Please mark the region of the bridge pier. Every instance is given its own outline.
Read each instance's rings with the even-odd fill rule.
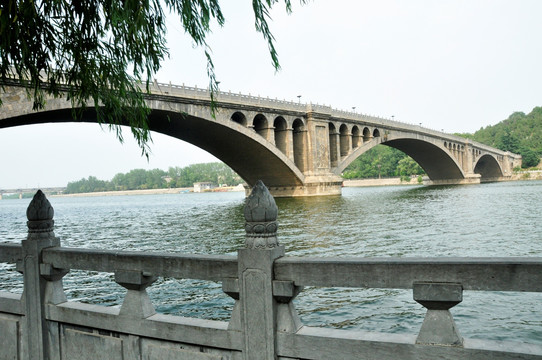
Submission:
[[[305,178],[304,184],[297,186],[280,186],[272,185],[266,186],[273,197],[291,197],[314,196],[341,195],[343,180],[341,177],[335,176],[313,176]],[[245,188],[247,197],[250,192],[250,188]]]
[[[480,184],[481,182],[481,175],[479,174],[467,174],[465,178],[461,179],[449,179],[431,180],[431,179],[424,181],[423,185],[459,185],[476,184]]]

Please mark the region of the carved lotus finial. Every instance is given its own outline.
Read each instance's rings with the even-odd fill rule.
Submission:
[[[247,197],[244,212],[245,220],[248,222],[258,222],[277,221],[278,209],[274,199],[271,195],[266,187],[261,180],[258,180],[251,192],[251,194]]]
[[[54,227],[54,222],[53,218],[54,214],[54,209],[41,190],[39,190],[34,196],[27,209],[27,213],[28,239],[39,239],[51,237],[54,237],[53,229]]]
[[[246,244],[247,248],[260,249],[277,247],[278,245],[276,234],[278,226],[277,222],[278,210],[275,201],[262,181],[258,180],[252,190],[251,194],[247,197],[244,210],[246,237]]]
[[[52,220],[54,215],[54,210],[44,193],[39,189],[34,196],[27,209],[27,219],[30,221],[35,221]]]

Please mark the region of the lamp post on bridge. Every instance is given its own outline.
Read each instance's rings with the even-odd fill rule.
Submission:
[[[300,98],[303,96],[301,95],[297,95],[298,99],[298,103],[300,103]]]

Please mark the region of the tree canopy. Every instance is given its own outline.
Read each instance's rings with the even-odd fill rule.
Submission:
[[[100,180],[93,176],[68,183],[65,193],[82,193],[108,191],[129,190],[154,189],[185,187],[192,187],[194,183],[199,182],[208,181],[218,185],[237,185],[244,182],[233,170],[223,163],[203,163],[201,164],[194,164],[184,167],[171,167],[166,171],[159,169],[146,170],[142,169],[136,169],[132,170],[127,173],[117,173],[110,181]]]
[[[119,141],[123,140],[120,125],[129,125],[143,153],[148,156],[148,145],[151,140],[147,117],[150,111],[144,102],[144,92],[149,90],[149,86],[162,61],[168,54],[165,17],[169,12],[178,17],[180,28],[205,52],[211,97],[218,87],[209,45],[206,40],[213,22],[223,27],[225,20],[218,0],[79,0],[75,1],[55,0],[5,0],[0,3],[0,79],[2,84],[16,77],[26,83],[35,110],[44,108],[46,96],[65,96],[71,101],[74,116],[78,117],[86,107],[92,106],[96,109],[98,122],[108,124],[110,128],[116,131]],[[273,66],[280,68],[272,34],[269,27],[270,9],[279,2],[284,2],[287,12],[291,11],[291,0],[253,0],[252,4],[255,17],[255,27],[267,43]]]
[[[421,175],[425,174],[422,168],[410,157],[401,151],[385,145],[377,145],[353,161],[345,170],[342,175],[345,179],[367,178],[390,177],[399,177],[406,179],[413,175]]]
[[[494,125],[485,127],[480,129],[473,134],[456,134],[500,149],[506,151],[522,154],[522,167],[526,168],[536,166],[539,164],[542,153],[542,107],[536,107],[528,114],[521,112],[516,112],[512,114],[506,119]]]

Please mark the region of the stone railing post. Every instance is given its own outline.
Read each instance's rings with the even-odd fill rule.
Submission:
[[[37,191],[27,209],[28,227],[28,234],[27,239],[22,241],[23,257],[22,268],[24,283],[23,297],[25,312],[25,323],[26,327],[24,352],[29,360],[60,359],[59,346],[58,329],[54,330],[55,324],[49,324],[45,317],[45,307],[47,303],[56,304],[66,302],[66,297],[62,288],[62,277],[69,271],[54,268],[48,264],[41,264],[42,250],[46,248],[60,246],[60,240],[55,236],[53,231],[54,223],[53,219],[54,211],[52,207],[41,190]]]
[[[273,296],[273,264],[276,259],[284,255],[284,247],[279,245],[276,237],[278,209],[273,198],[263,183],[258,181],[247,198],[244,211],[246,236],[246,248],[238,250],[238,266],[240,327],[244,335],[244,360],[276,360],[275,337],[277,327],[276,323],[278,303]]]
[[[449,309],[461,302],[463,289],[461,284],[457,283],[445,283],[415,282],[413,285],[413,299],[428,309],[424,319],[420,332],[416,340],[416,344],[429,345],[463,346],[463,340],[460,335]]]

